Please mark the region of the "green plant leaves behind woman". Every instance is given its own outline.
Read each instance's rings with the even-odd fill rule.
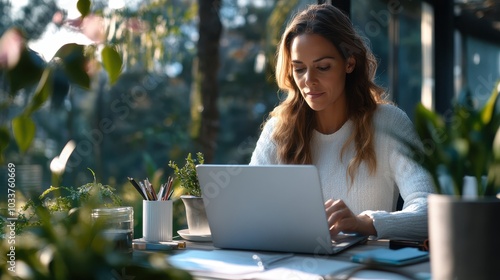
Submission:
[[[478,109],[473,104],[470,94],[466,92],[464,98],[454,104],[452,108],[441,115],[426,108],[421,104],[417,105],[415,117],[415,127],[424,145],[423,153],[418,147],[410,145],[414,158],[426,169],[430,172],[436,184],[438,193],[451,194],[458,196],[463,196],[463,182],[465,176],[472,176],[476,179],[477,187],[477,196],[496,196],[500,191],[500,154],[500,134],[499,130],[500,116],[498,105],[500,80],[494,87],[489,99],[483,107]],[[485,186],[483,179],[487,176],[488,180]],[[445,184],[441,179],[447,178]]]
[[[480,114],[481,114],[481,118],[483,123],[484,123],[488,133],[488,135],[492,140],[497,133],[500,123],[500,115],[498,106],[500,79],[495,85],[489,98],[482,110]]]

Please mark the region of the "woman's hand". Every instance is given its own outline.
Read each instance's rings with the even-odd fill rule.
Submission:
[[[334,200],[330,199],[325,202],[325,208],[330,229],[331,236],[336,236],[339,232],[352,233],[357,233],[365,235],[377,235],[376,231],[373,225],[373,220],[366,215],[360,215],[356,216],[346,205],[342,200]]]

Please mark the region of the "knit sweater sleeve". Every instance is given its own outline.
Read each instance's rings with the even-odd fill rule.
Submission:
[[[410,159],[404,151],[406,148],[399,139],[403,139],[417,144],[421,144],[418,136],[411,121],[404,112],[397,108],[393,107],[388,114],[383,114],[383,120],[378,120],[384,130],[390,131],[387,134],[388,159],[389,171],[404,201],[403,209],[400,211],[389,212],[385,211],[365,211],[361,214],[366,214],[372,218],[376,229],[378,238],[401,238],[420,239],[427,238],[428,234],[427,211],[427,196],[434,191],[432,180],[427,171],[417,163]]]
[[[277,148],[276,143],[272,140],[272,135],[276,121],[276,119],[272,118],[268,120],[264,126],[260,136],[256,144],[256,146],[252,154],[251,159],[249,165],[265,165],[278,164],[277,155]]]

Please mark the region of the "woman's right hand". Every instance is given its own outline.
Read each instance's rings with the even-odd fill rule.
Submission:
[[[336,236],[339,232],[352,233],[357,233],[365,235],[376,235],[376,231],[373,225],[373,220],[369,216],[365,215],[355,215],[341,199],[336,200],[330,199],[325,202],[325,209],[327,216],[330,232],[331,236]]]

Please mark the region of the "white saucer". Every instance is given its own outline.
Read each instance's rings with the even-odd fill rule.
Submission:
[[[191,234],[189,233],[189,229],[181,229],[183,230],[178,230],[177,233],[184,239],[191,241],[205,242],[210,241],[212,240],[211,235],[212,234],[201,235]]]

